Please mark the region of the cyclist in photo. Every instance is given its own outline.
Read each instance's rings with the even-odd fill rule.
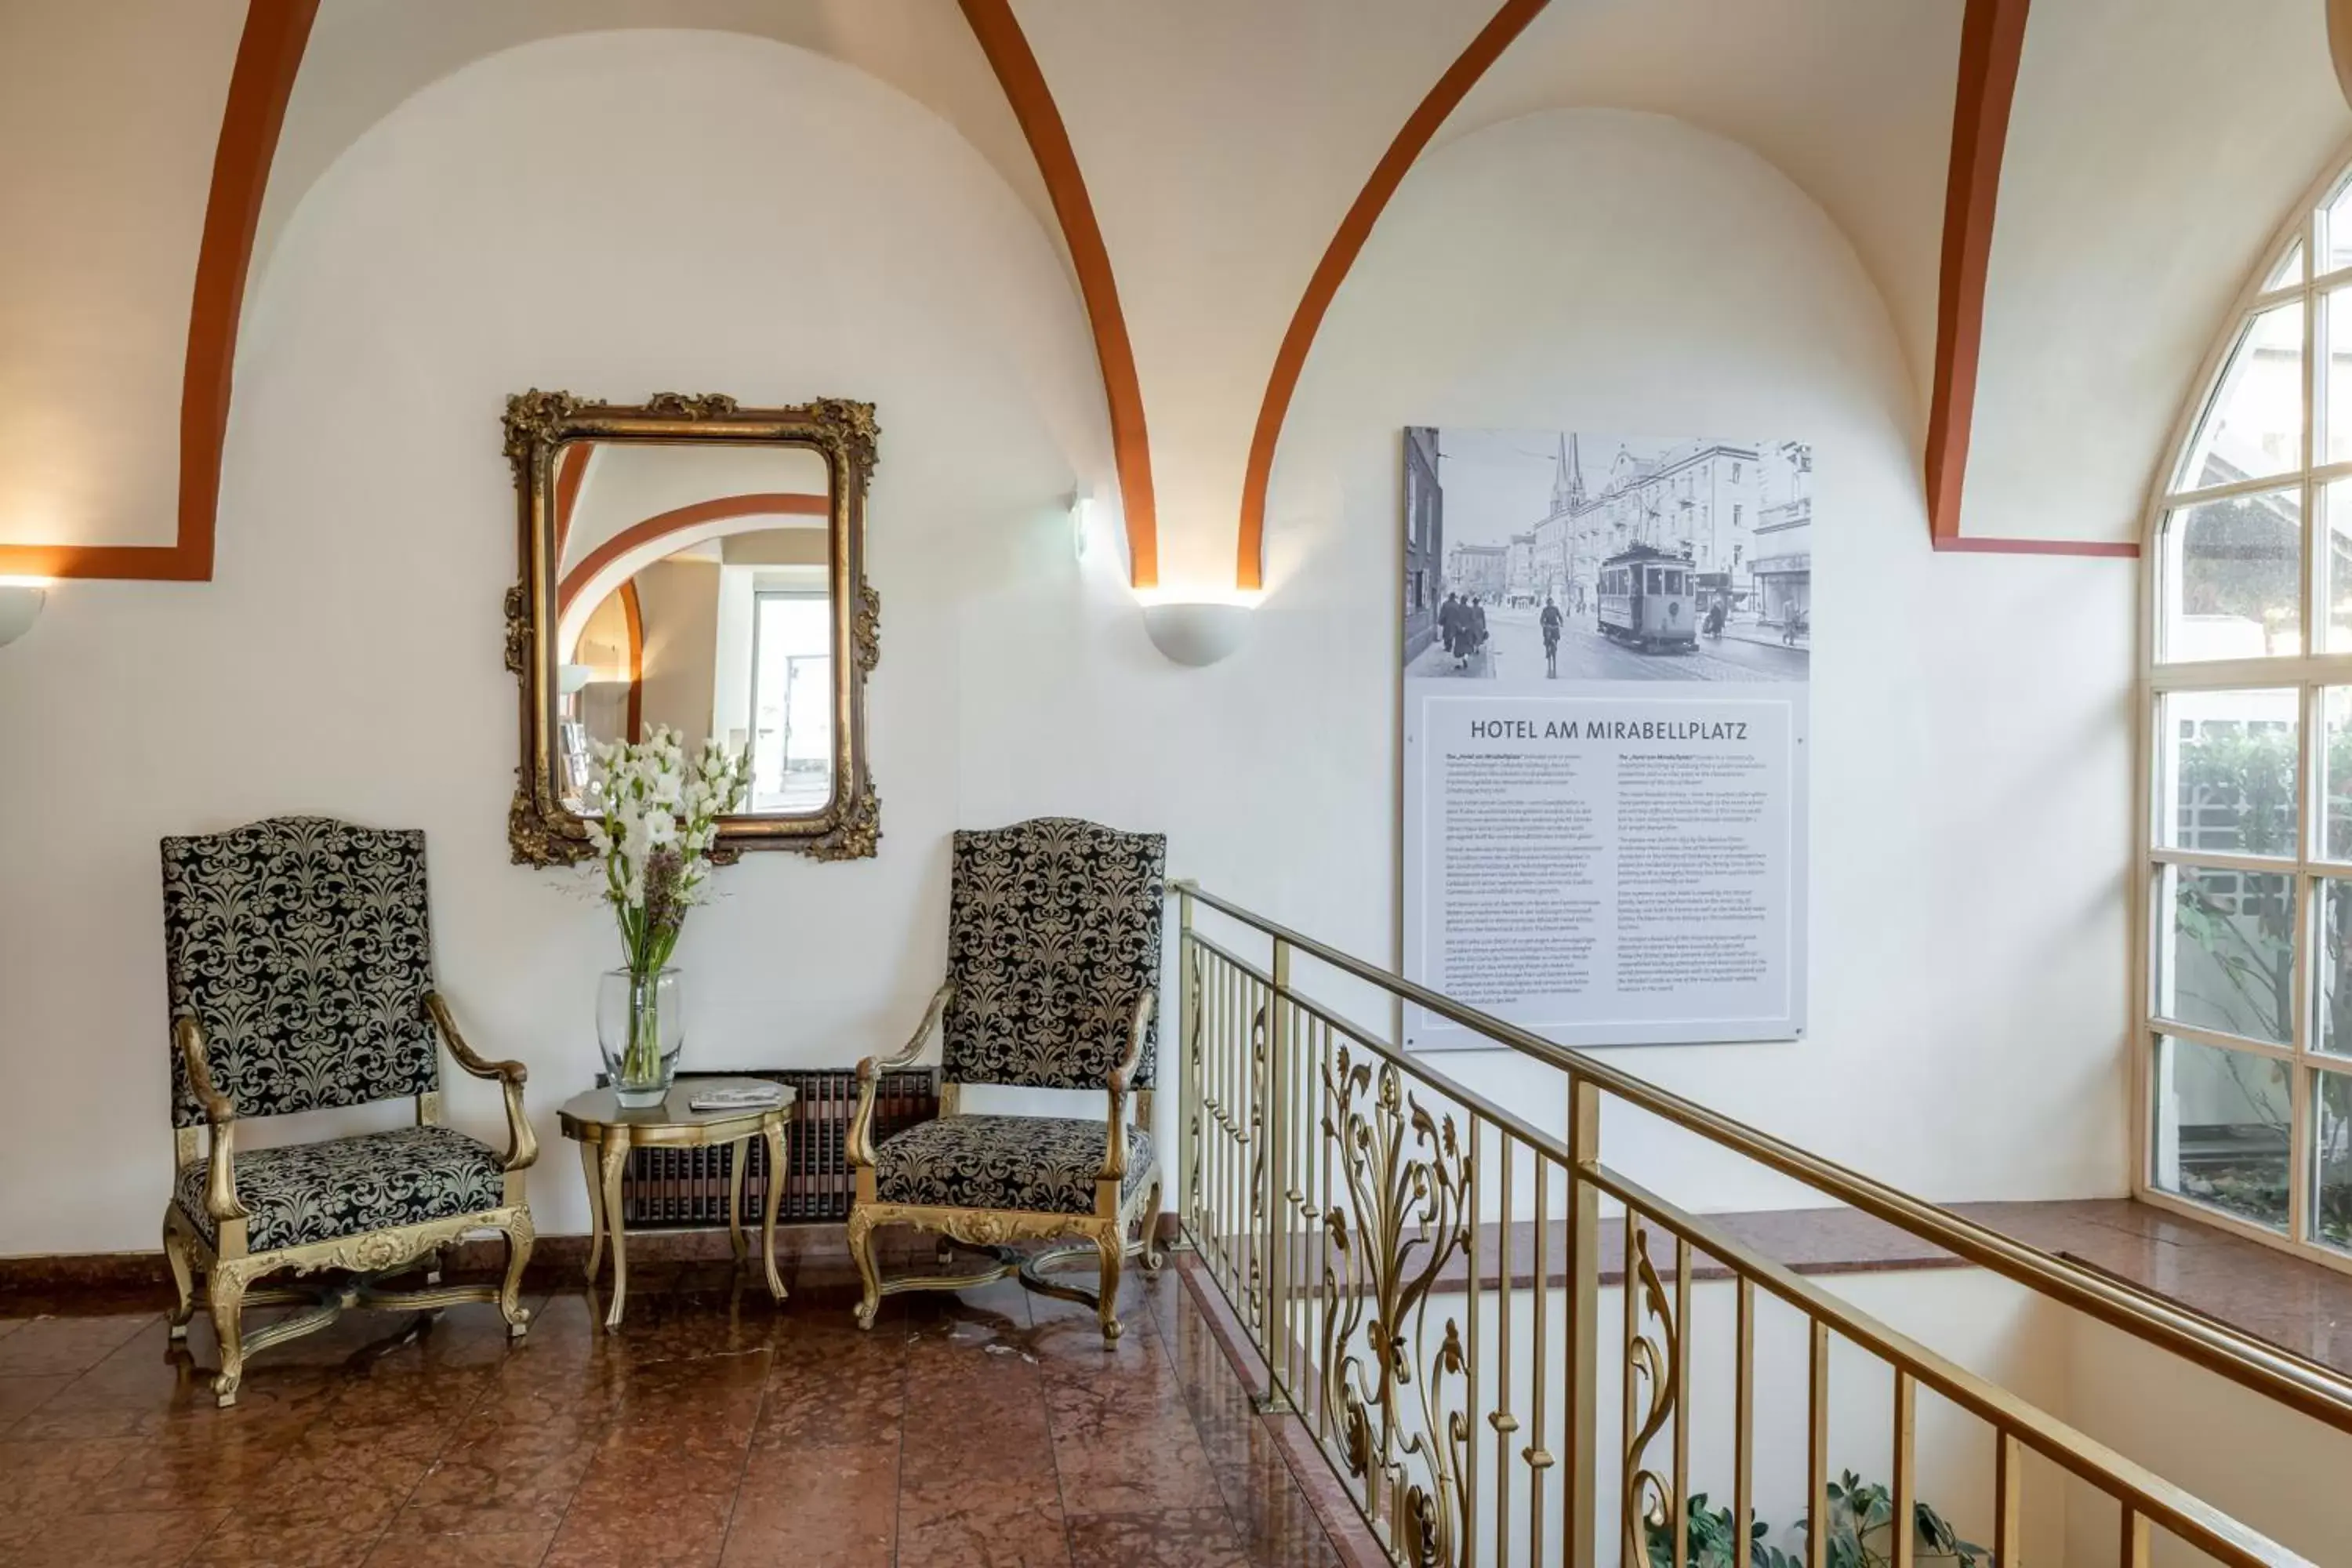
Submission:
[[[1557,679],[1557,652],[1563,627],[1563,616],[1550,595],[1547,594],[1539,618],[1541,632],[1546,656],[1548,679]]]

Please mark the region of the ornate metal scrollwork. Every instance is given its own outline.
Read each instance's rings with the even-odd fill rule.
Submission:
[[[1268,1014],[1271,999],[1250,1015],[1250,1070],[1249,1111],[1240,1140],[1248,1151],[1248,1236],[1251,1239],[1246,1289],[1247,1305],[1260,1325],[1271,1331],[1267,1315],[1271,1303],[1265,1289],[1265,1271],[1272,1260],[1263,1256],[1268,1192],[1268,1143],[1264,1135],[1264,1110],[1267,1098],[1270,1062]]]
[[[1644,1530],[1672,1528],[1678,1508],[1670,1481],[1643,1464],[1643,1454],[1675,1412],[1676,1370],[1681,1353],[1680,1330],[1661,1279],[1648,1251],[1649,1233],[1639,1212],[1629,1212],[1625,1237],[1628,1280],[1625,1311],[1635,1315],[1636,1329],[1627,1344],[1625,1374],[1643,1415],[1625,1448],[1622,1514],[1627,1543],[1633,1561],[1648,1561]],[[1656,1335],[1637,1329],[1643,1315],[1656,1321]]]
[[[1471,1166],[1449,1116],[1441,1121],[1404,1091],[1396,1067],[1355,1060],[1346,1047],[1324,1070],[1324,1137],[1338,1146],[1348,1197],[1328,1212],[1323,1285],[1322,1396],[1339,1428],[1342,1459],[1364,1485],[1366,1513],[1389,1517],[1391,1551],[1408,1564],[1468,1568],[1466,1455],[1473,1429],[1470,1412],[1445,1397],[1448,1388],[1466,1389],[1466,1363],[1457,1322],[1448,1317],[1438,1351],[1421,1366],[1431,1289],[1444,1267],[1469,1245]],[[1418,1422],[1407,1418],[1405,1389],[1418,1383]]]
[[[1202,952],[1187,942],[1183,953],[1185,963],[1184,989],[1185,1064],[1195,1089],[1185,1098],[1189,1119],[1186,1134],[1195,1153],[1187,1176],[1187,1189],[1181,1195],[1182,1210],[1196,1237],[1207,1234],[1204,1208],[1202,1141],[1202,1084],[1204,1066],[1202,1052],[1203,979]]]

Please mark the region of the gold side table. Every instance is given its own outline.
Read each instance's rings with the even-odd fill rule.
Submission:
[[[617,1330],[625,1307],[625,1228],[622,1221],[621,1178],[631,1148],[738,1145],[730,1155],[730,1237],[739,1265],[748,1252],[741,1222],[742,1184],[751,1138],[763,1138],[768,1152],[769,1174],[762,1215],[762,1252],[768,1287],[774,1300],[787,1296],[777,1266],[775,1231],[782,1184],[785,1131],[796,1100],[795,1089],[750,1079],[698,1078],[674,1085],[663,1104],[641,1109],[622,1107],[610,1088],[577,1095],[559,1110],[562,1135],[579,1142],[590,1196],[593,1230],[585,1273],[592,1285],[596,1279],[605,1239],[609,1233],[613,1259],[613,1291],[605,1327]],[[688,1103],[697,1092],[751,1085],[783,1088],[780,1104],[752,1110],[695,1111]]]

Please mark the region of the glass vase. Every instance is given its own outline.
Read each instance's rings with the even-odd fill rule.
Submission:
[[[598,1035],[609,1082],[623,1107],[639,1109],[656,1106],[665,1101],[674,1076],[684,1037],[681,974],[676,968],[665,968],[653,974],[640,974],[626,969],[609,970],[600,979],[597,1012]]]

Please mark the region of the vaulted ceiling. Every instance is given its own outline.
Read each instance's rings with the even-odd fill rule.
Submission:
[[[116,0],[0,8],[0,204],[12,237],[0,268],[0,572],[142,579],[209,576],[215,491],[241,300],[260,280],[310,185],[370,127],[422,88],[490,54],[563,32],[660,26],[745,32],[823,53],[866,71],[939,114],[983,156],[1062,250],[1097,331],[1139,581],[1253,583],[1266,469],[1277,460],[1286,388],[1361,238],[1424,148],[1536,110],[1594,106],[1675,115],[1744,145],[1808,194],[1844,235],[1880,297],[1910,369],[1924,479],[1939,544],[2129,553],[2141,528],[2137,500],[2224,310],[2294,195],[2337,158],[2351,121],[2328,68],[2320,0]],[[775,188],[745,200],[805,200],[783,149]],[[1969,519],[1990,511],[2017,538],[1988,543]]]

